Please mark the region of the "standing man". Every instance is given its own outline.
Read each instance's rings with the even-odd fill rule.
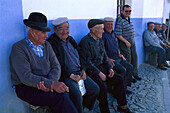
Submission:
[[[141,79],[138,75],[137,64],[137,56],[136,47],[134,39],[135,31],[134,33],[134,28],[129,16],[130,16],[131,12],[131,7],[128,5],[124,5],[122,11],[121,16],[117,18],[115,28],[115,32],[117,36],[118,40],[119,38],[119,43],[120,53],[125,57],[127,61],[133,65],[133,77],[138,80],[142,80]]]
[[[70,99],[68,94],[69,90],[69,89],[63,82],[59,82],[61,72],[60,65],[52,49],[52,48],[48,42],[45,41],[48,36],[46,32],[52,31],[51,30],[47,25],[47,20],[46,16],[41,13],[37,12],[34,12],[30,14],[28,19],[24,19],[24,24],[26,25],[27,33],[27,37],[14,44],[10,55],[10,62],[11,80],[14,85],[15,85],[16,91],[17,96],[21,99],[29,103],[30,104],[37,106],[49,106],[51,109],[52,113],[78,113],[74,105]]]
[[[90,30],[90,34],[89,32],[86,36],[82,38],[79,44],[79,51],[81,59],[85,62],[85,65],[87,69],[87,74],[99,85],[100,89],[99,98],[98,96],[100,111],[101,109],[101,113],[110,113],[108,106],[107,95],[107,91],[106,87],[104,83],[105,82],[110,86],[114,86],[114,92],[112,89],[112,92],[115,96],[117,100],[118,106],[118,111],[124,112],[126,113],[130,113],[130,111],[127,106],[126,94],[124,88],[123,80],[122,77],[117,75],[113,70],[111,65],[108,60],[108,58],[105,51],[104,44],[102,39],[103,29],[103,21],[98,19],[90,19],[88,23],[88,27]]]
[[[68,86],[70,91],[69,94],[72,101],[77,109],[78,113],[83,113],[83,105],[89,109],[91,110],[99,94],[99,88],[98,86],[91,78],[87,76],[85,71],[86,69],[84,63],[79,59],[79,55],[77,49],[77,44],[74,39],[70,36],[69,35],[69,25],[67,17],[60,17],[53,21],[52,20],[53,29],[55,33],[52,34],[48,40],[50,43],[60,63],[61,67],[61,81],[62,81]],[[87,92],[83,91],[83,94],[81,94],[78,83],[82,81],[84,81],[86,91]]]
[[[118,45],[118,41],[115,33],[113,30],[114,23],[114,19],[111,17],[105,17],[104,20],[104,32],[102,36],[102,38],[104,42],[105,49],[108,57],[108,59],[114,70],[118,72],[123,78],[125,87],[126,93],[131,92],[127,90],[127,86],[131,86],[132,76],[133,66],[131,64],[127,62],[123,55],[121,54],[120,53]]]

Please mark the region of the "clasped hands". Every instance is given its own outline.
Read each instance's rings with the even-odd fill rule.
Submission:
[[[99,75],[99,77],[103,80],[101,81],[106,81],[106,75],[104,73],[100,72]],[[113,77],[115,73],[114,73],[113,69],[110,69],[109,72],[108,77],[111,78]]]

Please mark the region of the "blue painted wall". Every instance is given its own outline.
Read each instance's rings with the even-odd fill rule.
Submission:
[[[0,43],[1,41],[0,48],[0,113],[26,113],[26,111],[27,111],[25,106],[20,99],[17,98],[15,93],[13,89],[11,87],[10,77],[9,66],[9,56],[11,49],[12,45],[17,41],[24,37],[24,33],[22,21],[23,17],[22,16],[22,4],[21,0],[1,0],[0,3]]]

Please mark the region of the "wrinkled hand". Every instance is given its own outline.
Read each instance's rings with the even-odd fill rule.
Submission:
[[[54,90],[59,93],[69,92],[69,87],[66,86],[63,82],[53,81],[51,87],[51,92],[53,92],[53,90]]]
[[[109,61],[113,69],[114,65],[115,67],[114,61],[116,61],[110,58],[108,58]]]
[[[100,72],[99,75],[99,77],[103,80],[101,81],[106,81],[106,75],[104,73]]]
[[[80,75],[83,80],[86,80],[86,74],[85,70],[82,70]]]
[[[77,82],[82,78],[78,75],[72,74],[70,76],[71,79]]]
[[[45,87],[44,82],[45,81],[40,81],[38,85],[37,83],[37,86],[38,90],[41,90],[45,92],[49,92],[51,90],[49,88]]]
[[[126,60],[126,58],[121,54],[118,55],[124,60]]]
[[[108,77],[111,78],[113,77],[115,73],[114,72],[112,68],[111,70],[110,68]]]
[[[131,45],[127,40],[125,43],[128,49],[129,47],[130,49]]]

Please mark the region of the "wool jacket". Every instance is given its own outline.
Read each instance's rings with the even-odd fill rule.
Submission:
[[[61,42],[62,41],[55,33],[51,35],[47,41],[49,41],[59,61],[61,66],[61,80],[64,76],[65,77],[69,78],[71,74],[76,74],[76,73],[72,71],[74,70],[69,70],[67,66],[65,64],[65,56],[64,49]],[[69,40],[72,45],[76,50],[77,48],[77,44],[74,39],[70,36],[67,36],[71,39]],[[83,62],[80,60],[81,67],[81,71],[82,69],[86,70],[86,68]]]
[[[107,70],[111,69],[112,67],[108,60],[108,57],[107,57],[104,45],[102,38],[100,38],[96,40],[89,34],[91,33],[87,34],[85,37],[84,36],[81,40],[78,46],[79,46],[78,48],[80,56],[80,57],[85,63],[87,70],[88,71],[91,73],[93,73],[97,75],[101,72],[100,71],[97,67],[97,66],[102,65],[104,65]]]

